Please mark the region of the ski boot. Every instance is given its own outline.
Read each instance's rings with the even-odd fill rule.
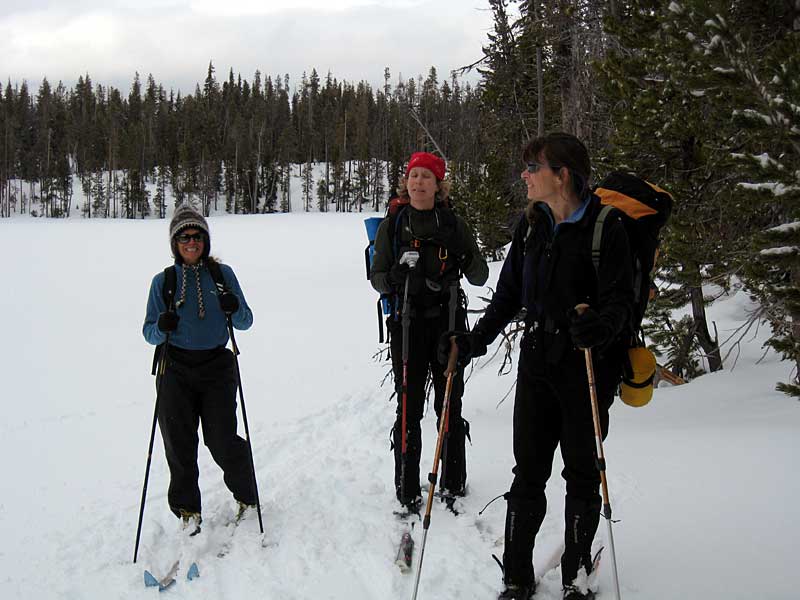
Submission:
[[[508,584],[503,592],[498,596],[498,600],[529,600],[533,598],[535,591],[535,584],[528,586],[520,586],[512,584]]]
[[[572,585],[564,587],[564,593],[563,600],[594,600],[595,596],[594,592],[588,589],[586,593],[580,591],[578,587]]]
[[[200,513],[194,513],[181,509],[179,510],[181,521],[181,528],[190,538],[200,533],[202,520]]]
[[[241,521],[247,518],[251,515],[255,513],[257,506],[256,504],[247,504],[237,500],[237,506],[238,506],[236,515],[234,519],[234,523],[238,525]]]

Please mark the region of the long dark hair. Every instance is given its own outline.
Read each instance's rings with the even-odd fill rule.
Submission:
[[[522,158],[526,163],[534,161],[543,156],[550,167],[554,169],[564,167],[568,169],[573,190],[579,198],[583,198],[589,190],[589,183],[591,172],[591,164],[587,148],[578,138],[571,134],[563,132],[553,132],[544,136],[533,139],[524,148]]]

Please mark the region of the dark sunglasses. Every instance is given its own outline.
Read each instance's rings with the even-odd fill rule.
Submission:
[[[556,171],[562,167],[558,165],[548,164],[544,164],[536,162],[527,163],[526,168],[527,172],[532,174],[536,173],[544,167],[547,167],[554,171]]]
[[[177,243],[186,244],[190,242],[190,241],[194,241],[199,242],[204,241],[204,237],[205,237],[203,233],[197,233],[193,234],[180,234],[176,236]]]

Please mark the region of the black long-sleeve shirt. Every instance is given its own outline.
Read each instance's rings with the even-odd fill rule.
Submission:
[[[531,223],[524,215],[515,230],[509,253],[506,258],[492,299],[484,315],[473,328],[490,344],[523,307],[527,310],[526,322],[547,323],[548,329],[558,335],[567,336],[570,312],[580,303],[591,305],[612,327],[615,337],[619,336],[630,321],[634,302],[632,257],[627,236],[620,212],[613,211],[605,220],[600,253],[599,269],[595,269],[590,255],[595,222],[601,207],[598,197],[592,196],[581,219],[576,222],[563,222],[556,227],[549,208],[543,201],[533,205]]]

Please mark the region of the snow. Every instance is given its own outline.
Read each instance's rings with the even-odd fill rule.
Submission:
[[[683,13],[683,8],[681,5],[676,2],[671,1],[667,9],[674,13],[679,14]]]
[[[774,166],[780,169],[782,165],[770,157],[769,153],[763,153],[759,155],[748,155],[753,159],[758,162],[761,167],[765,169],[771,167],[769,166]],[[742,156],[738,155],[734,154],[734,156]]]
[[[780,196],[798,190],[798,186],[788,186],[782,183],[770,182],[766,182],[764,183],[739,183],[738,187],[749,190],[765,190],[770,192],[775,196]]]
[[[759,254],[763,256],[787,256],[795,254],[800,254],[800,249],[796,246],[786,246],[784,247],[780,247],[765,249],[760,251]]]
[[[778,226],[765,230],[769,232],[782,233],[790,233],[795,231],[800,230],[800,221],[794,221],[794,222],[782,224]]]
[[[166,593],[177,599],[249,598],[375,600],[410,598],[414,574],[402,575],[392,562],[401,529],[393,520],[392,464],[388,436],[394,414],[390,382],[380,386],[389,366],[372,358],[378,349],[374,294],[364,276],[364,214],[311,214],[211,217],[212,252],[234,267],[256,317],[252,330],[239,333],[240,361],[266,534],[262,541],[254,516],[242,523],[231,539],[233,502],[205,448],[199,451],[204,507],[204,531],[187,545],[200,564],[200,578],[190,583],[182,579]],[[4,598],[68,599],[153,598],[141,579],[145,567],[163,574],[178,551],[177,522],[166,507],[167,473],[160,436],[156,439],[138,564],[131,563],[155,392],[150,370],[152,351],[140,334],[150,278],[170,262],[165,221],[72,220],[16,219],[0,221],[0,250],[6,258],[0,313],[4,315],[3,382],[5,417],[0,425],[0,452],[4,457],[0,501],[0,589]],[[637,410],[616,402],[611,411],[611,433],[605,445],[622,597],[628,600],[798,598],[794,574],[800,529],[796,459],[800,445],[800,403],[774,391],[775,382],[789,379],[790,365],[769,352],[762,361],[765,327],[744,339],[736,366],[683,386],[659,388],[649,406]],[[500,499],[478,516],[479,509],[511,484],[511,398],[499,403],[513,383],[513,376],[497,377],[499,358],[479,360],[467,384],[464,414],[471,423],[473,445],[468,447],[469,487],[458,518],[434,502],[419,591],[419,599],[488,599],[501,590],[500,573],[490,554],[502,555],[505,503]],[[541,566],[563,536],[563,484],[558,457],[548,489],[549,511],[537,540],[535,560]],[[744,292],[722,297],[708,311],[724,340],[754,308]],[[422,473],[431,467],[435,438],[433,410],[425,416]],[[560,573],[546,572],[536,600],[560,600]],[[599,600],[614,598],[608,549],[599,576]],[[485,288],[467,287],[475,307]],[[596,543],[603,544],[607,525],[601,523]],[[223,559],[215,555],[227,543],[231,547]],[[493,288],[500,266],[496,263],[489,284]],[[420,544],[420,524],[413,535]]]

